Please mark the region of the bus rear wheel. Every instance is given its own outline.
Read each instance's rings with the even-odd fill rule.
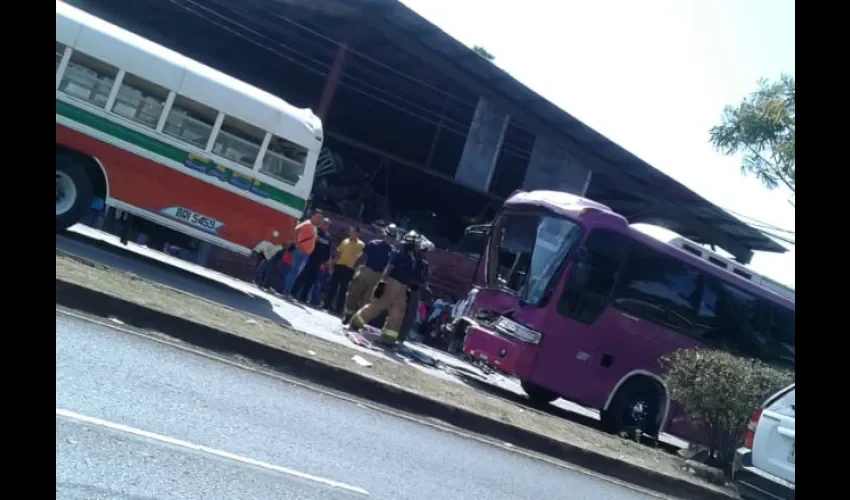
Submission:
[[[521,386],[523,390],[528,396],[531,401],[538,404],[548,404],[553,402],[560,397],[558,394],[554,392],[527,381],[521,381]]]
[[[601,412],[601,426],[604,431],[614,434],[626,434],[632,437],[639,432],[646,435],[657,436],[660,428],[659,418],[661,409],[662,396],[656,386],[652,381],[642,378],[634,378],[623,384],[618,390],[607,409]]]
[[[92,183],[82,166],[66,156],[57,154],[56,159],[56,231],[60,232],[77,223],[82,217],[86,209],[91,207],[93,196],[93,190]]]

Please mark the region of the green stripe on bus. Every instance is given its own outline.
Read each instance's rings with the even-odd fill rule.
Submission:
[[[249,178],[230,169],[216,164],[212,161],[199,157],[184,150],[138,132],[82,109],[57,99],[56,104],[56,114],[92,128],[117,139],[137,146],[165,159],[179,163],[187,170],[201,171],[229,183],[232,179],[241,181],[230,183],[235,186],[301,211],[306,207],[306,200],[292,194],[256,180]]]

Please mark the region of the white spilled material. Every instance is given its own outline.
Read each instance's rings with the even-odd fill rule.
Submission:
[[[355,355],[352,359],[353,361],[362,367],[366,367],[367,368],[372,366],[373,364],[364,358],[359,355]]]
[[[101,419],[84,415],[68,410],[56,408],[56,415],[64,418],[128,434],[195,451],[279,473],[327,486],[368,496],[368,491],[362,488],[333,480],[309,474],[284,467],[196,444],[159,434]]]

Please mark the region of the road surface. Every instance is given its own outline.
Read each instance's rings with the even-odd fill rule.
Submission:
[[[617,500],[653,498],[645,494],[590,476],[285,383],[274,378],[211,360],[164,344],[56,314],[56,499],[160,499],[270,499],[328,500],[367,498],[392,500],[569,499]]]

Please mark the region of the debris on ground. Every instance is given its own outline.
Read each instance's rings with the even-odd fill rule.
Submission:
[[[367,368],[373,366],[373,363],[370,362],[364,358],[359,355],[352,356],[352,360],[359,365]]]

